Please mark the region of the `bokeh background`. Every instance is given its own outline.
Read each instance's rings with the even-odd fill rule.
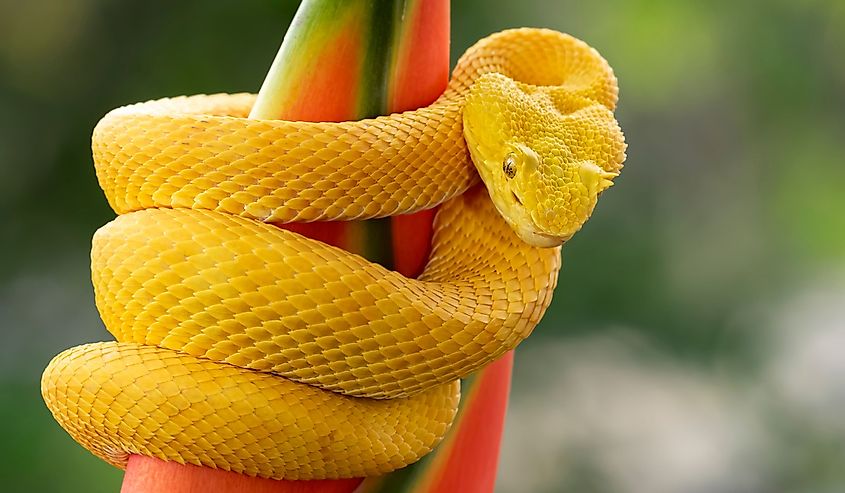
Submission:
[[[596,47],[614,66],[621,84],[620,120],[630,146],[625,170],[583,231],[565,247],[562,277],[551,308],[534,335],[517,351],[515,376],[497,492],[845,492],[845,17],[842,0],[716,0],[708,3],[667,0],[614,0],[602,2],[527,0],[457,0],[453,2],[453,59],[475,40],[503,27],[544,26],[572,33]],[[0,0],[0,324],[0,490],[115,492],[122,474],[82,450],[53,422],[39,395],[39,374],[53,355],[78,343],[109,339],[94,308],[88,260],[91,233],[114,217],[96,183],[89,148],[90,131],[104,112],[119,105],[163,96],[207,92],[257,90],[297,5],[295,1],[234,1]]]

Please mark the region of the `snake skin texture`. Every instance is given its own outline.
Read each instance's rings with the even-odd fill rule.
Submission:
[[[624,140],[612,113],[617,99],[616,79],[607,63],[591,47],[567,35],[543,29],[515,29],[492,35],[469,49],[457,64],[447,91],[428,108],[355,122],[316,123],[246,119],[255,96],[246,94],[179,97],[121,107],[107,114],[94,130],[92,147],[98,180],[118,217],[94,234],[91,258],[96,305],[115,341],[74,347],[55,357],[43,374],[41,393],[57,421],[84,447],[115,466],[124,467],[130,453],[278,479],[324,479],[381,475],[412,463],[431,451],[447,432],[456,413],[460,394],[459,380],[491,362],[529,336],[549,305],[560,268],[560,248],[538,248],[523,242],[497,210],[479,179],[464,138],[463,105],[475,79],[496,72],[521,83],[554,87],[557,107],[572,110],[555,123],[520,121],[520,106],[512,105],[514,125],[560,125],[580,160],[587,157],[604,171],[617,173],[624,159]],[[357,256],[273,225],[297,221],[366,219],[413,212],[442,204],[435,218],[431,257],[421,277],[412,280]]]

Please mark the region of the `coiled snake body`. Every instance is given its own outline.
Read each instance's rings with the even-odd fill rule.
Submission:
[[[59,354],[44,372],[41,392],[58,422],[83,446],[113,464],[124,467],[129,454],[140,454],[271,478],[304,479],[374,476],[400,468],[428,453],[444,436],[457,410],[460,379],[512,349],[534,329],[550,302],[560,265],[560,244],[579,229],[622,166],[625,144],[612,112],[617,98],[616,79],[605,61],[583,42],[552,30],[518,29],[489,36],[467,51],[456,67],[446,93],[428,108],[356,122],[314,123],[246,119],[255,97],[246,94],[181,97],[119,107],[104,117],[93,132],[93,150],[98,179],[118,217],[95,233],[91,259],[96,302],[105,325],[118,341],[79,346]],[[344,251],[278,228],[271,223],[372,218],[417,211],[443,203],[435,218],[432,255],[420,279],[410,279]],[[479,172],[487,189],[477,185]]]

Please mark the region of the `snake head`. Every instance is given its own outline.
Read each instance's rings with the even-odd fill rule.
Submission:
[[[539,86],[518,82],[498,73],[489,73],[478,78],[470,88],[463,111],[464,135],[473,161],[498,211],[523,241],[538,247],[555,247],[570,239],[589,218],[601,193],[612,185],[621,168],[624,157],[624,139],[610,109],[589,98],[567,90],[565,86]]]

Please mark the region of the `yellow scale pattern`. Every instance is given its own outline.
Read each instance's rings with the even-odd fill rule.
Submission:
[[[529,335],[549,305],[560,267],[560,248],[535,248],[522,241],[499,214],[479,181],[463,136],[461,109],[473,79],[493,71],[529,84],[558,85],[563,92],[613,111],[617,83],[607,63],[583,42],[552,30],[518,29],[495,34],[479,42],[460,59],[445,95],[425,109],[355,122],[313,123],[245,119],[254,97],[246,94],[181,97],[114,109],[95,127],[92,146],[99,181],[118,217],[95,233],[92,250],[92,273],[96,302],[105,325],[118,342],[88,344],[65,351],[52,361],[42,376],[42,394],[58,422],[84,447],[120,468],[132,453],[270,478],[307,479],[374,476],[400,468],[429,453],[447,432],[459,404],[459,379],[488,364]],[[371,218],[421,210],[443,203],[435,219],[432,255],[420,279],[408,279],[360,257],[276,227],[270,223]],[[619,171],[625,147],[610,110],[595,117],[569,120],[567,131],[604,169]]]

